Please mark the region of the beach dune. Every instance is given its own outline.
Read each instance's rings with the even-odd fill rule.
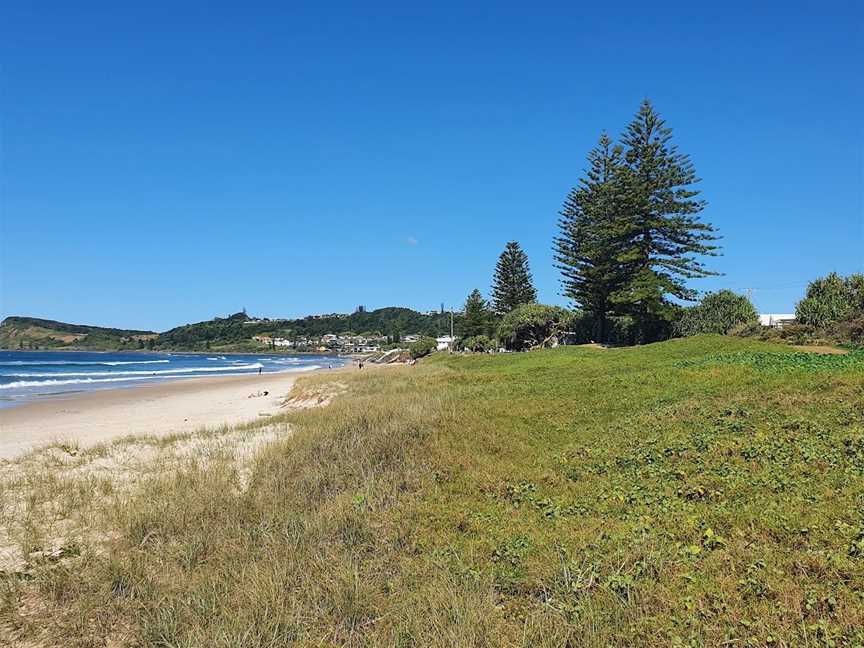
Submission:
[[[162,436],[178,433],[186,433],[201,429],[248,422],[281,412],[281,405],[300,374],[281,373],[231,377],[215,377],[188,379],[126,388],[83,393],[31,402],[17,407],[0,410],[0,459],[12,459],[36,447],[59,441],[88,446],[129,435],[142,434]]]

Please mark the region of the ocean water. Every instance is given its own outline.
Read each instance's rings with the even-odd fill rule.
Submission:
[[[19,351],[0,351],[0,407],[9,407],[32,400],[63,396],[76,392],[127,387],[147,383],[210,376],[232,376],[248,374],[302,372],[322,368],[341,366],[347,362],[347,358],[330,355],[211,354],[155,353],[143,353]]]

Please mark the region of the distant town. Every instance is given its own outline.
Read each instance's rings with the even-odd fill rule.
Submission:
[[[391,336],[381,335],[375,336],[353,335],[339,335],[331,333],[316,337],[298,337],[293,339],[263,335],[253,336],[253,340],[273,349],[290,349],[301,352],[371,353],[379,352],[386,346],[400,343],[409,344],[419,341],[421,334],[395,335]],[[450,336],[441,336],[436,339],[440,349],[447,349],[453,340]]]

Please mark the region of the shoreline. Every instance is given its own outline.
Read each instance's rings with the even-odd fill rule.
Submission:
[[[283,373],[268,373],[237,376],[210,376],[69,394],[0,409],[0,462],[19,458],[33,449],[58,441],[90,446],[131,435],[163,436],[255,421],[284,411],[282,404],[299,377],[310,374],[339,372],[342,368]]]
[[[117,353],[167,355],[177,354],[190,355],[289,355],[335,357],[354,357],[367,355],[362,353],[349,353],[334,351],[329,352],[313,351],[277,350],[270,349],[247,351],[205,350],[197,350],[193,351],[157,349],[153,350],[143,349],[114,349],[110,350],[100,349],[62,348],[21,349],[13,348],[0,348],[0,352],[9,353],[16,353],[20,352],[33,353],[102,353],[106,354]]]

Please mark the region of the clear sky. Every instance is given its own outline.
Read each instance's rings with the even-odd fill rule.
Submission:
[[[509,239],[519,240],[528,253],[542,302],[563,303],[551,250],[558,210],[602,128],[619,134],[645,97],[650,97],[696,165],[709,206],[703,216],[723,233],[724,255],[712,264],[726,276],[694,283],[699,289],[750,289],[762,312],[788,312],[815,275],[864,271],[862,123],[864,108],[864,2],[585,3],[350,3],[18,2],[6,0],[0,10],[0,179],[2,224],[0,315],[21,314],[85,323],[160,329],[239,311],[274,317],[400,305],[424,309],[460,304],[474,286],[487,293],[496,257]]]

